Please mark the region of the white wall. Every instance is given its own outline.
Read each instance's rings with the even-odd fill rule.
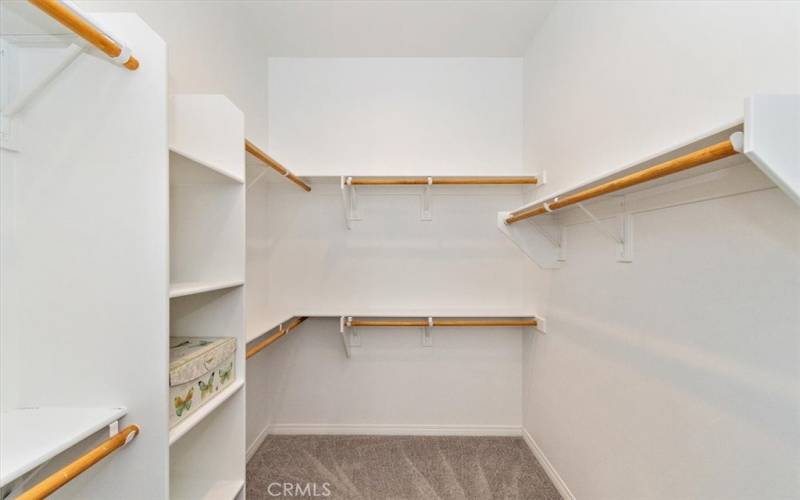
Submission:
[[[785,2],[564,2],[558,3],[530,47],[525,62],[526,129],[525,136],[526,163],[535,170],[548,169],[548,184],[541,194],[557,191],[587,178],[664,150],[742,118],[744,97],[753,93],[796,93],[800,87],[800,39],[798,3]]]
[[[276,412],[272,431],[300,433],[333,428],[347,432],[351,427],[403,429],[424,427],[445,432],[449,429],[485,430],[491,433],[518,433],[521,417],[521,367],[520,358],[521,328],[451,329],[434,329],[434,348],[421,348],[419,329],[376,328],[360,330],[362,347],[353,349],[352,358],[346,359],[336,319],[309,320],[270,348],[283,360],[283,370],[274,374],[282,383],[275,395]]]
[[[576,497],[585,499],[704,498],[713,499],[794,498],[800,495],[799,387],[798,298],[800,294],[800,210],[776,188],[643,213],[635,216],[635,261],[631,264],[614,263],[607,240],[588,224],[569,227],[567,264],[554,273],[547,308],[549,334],[526,339],[524,367],[524,425]],[[556,6],[526,56],[526,157],[532,168],[548,167],[550,192],[662,150],[733,121],[742,115],[743,97],[752,93],[800,91],[800,6],[793,4],[728,2],[710,3],[561,2]]]
[[[455,188],[433,197],[434,221],[419,221],[419,188],[383,189],[361,194],[362,221],[354,221],[351,232],[345,229],[338,184],[315,183],[310,194],[285,181],[267,186],[266,201],[254,202],[255,184],[248,192],[248,223],[259,221],[257,229],[266,233],[256,241],[248,231],[249,247],[267,260],[249,269],[264,269],[259,286],[266,297],[255,310],[248,310],[248,335],[252,338],[290,315],[431,314],[535,315],[545,275],[496,230],[494,213],[522,201],[518,188]],[[421,347],[419,329],[363,329],[362,347],[353,349],[353,358],[346,359],[336,319],[309,321],[248,362],[248,445],[270,424],[273,432],[308,432],[321,429],[367,433],[380,429],[441,428],[441,432],[468,431],[505,432],[521,425],[521,329],[435,329],[433,348]],[[255,303],[254,290],[248,284],[248,304]],[[256,204],[259,215],[249,210]]]
[[[78,0],[77,4],[88,12],[135,12],[166,41],[169,55],[170,94],[184,93],[223,94],[233,101],[236,106],[245,113],[246,135],[262,148],[266,148],[268,123],[267,118],[267,47],[261,42],[260,27],[255,18],[240,14],[251,7],[244,2],[173,0],[166,2],[158,0]]]
[[[257,170],[248,170],[248,335],[251,339],[290,315],[444,314],[535,315],[545,276],[496,229],[495,212],[519,205],[531,189],[515,186],[433,187],[433,221],[420,221],[422,187],[367,187],[358,189],[360,217],[347,231],[338,181],[315,178],[311,194],[269,173],[256,182]],[[299,173],[387,175],[519,174],[522,170],[522,71],[520,59],[270,59],[270,153]],[[422,348],[419,329],[363,329],[362,346],[346,359],[336,319],[321,319],[308,322],[248,361],[248,443],[251,447],[269,424],[272,432],[515,432],[521,423],[521,329],[436,329],[433,348]]]
[[[388,58],[333,58],[329,59],[271,58],[269,79],[270,153],[300,175],[497,175],[522,173],[522,60],[518,58]]]

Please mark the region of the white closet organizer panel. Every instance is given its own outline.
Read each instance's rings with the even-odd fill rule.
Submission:
[[[45,407],[41,408],[23,408],[3,412],[0,423],[0,486],[4,486],[39,466],[115,421],[121,419],[128,411],[124,408],[78,408]]]

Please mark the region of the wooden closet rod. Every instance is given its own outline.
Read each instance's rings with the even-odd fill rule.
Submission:
[[[298,317],[289,322],[284,329],[282,325],[277,332],[261,342],[246,351],[246,359],[248,359],[256,354],[295,328],[309,318],[307,317]]]
[[[444,319],[433,319],[433,327],[475,327],[506,326],[537,326],[537,321],[533,319]],[[379,320],[360,319],[354,319],[348,322],[348,326],[357,327],[361,326],[382,327],[426,327],[430,326],[427,319]]]
[[[303,189],[307,192],[311,192],[311,187],[306,183],[278,162],[272,158],[248,140],[246,138],[245,143],[245,150],[252,155],[276,171],[281,175],[287,178]]]
[[[505,219],[506,224],[510,224],[600,196],[642,183],[731,156],[737,153],[733,142],[729,139],[724,141],[628,175],[612,180],[591,188],[557,199],[545,205],[545,203],[513,212]]]
[[[128,49],[116,41],[109,35],[64,2],[57,0],[28,0],[34,5],[113,59],[120,57]],[[128,53],[127,59],[121,64],[129,70],[136,70],[139,66],[139,61]]]
[[[521,184],[537,184],[538,180],[536,177],[431,177],[430,184],[437,185],[498,185]],[[428,177],[353,177],[348,180],[348,184],[353,185],[425,185],[429,184]]]
[[[42,481],[19,496],[16,500],[37,500],[45,498],[113,452],[128,443],[139,434],[140,430],[137,425],[130,425],[107,440],[97,447],[88,452]]]

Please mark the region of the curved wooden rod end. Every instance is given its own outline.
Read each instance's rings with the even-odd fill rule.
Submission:
[[[20,500],[40,500],[47,497],[103,459],[116,450],[126,445],[138,435],[140,431],[139,425],[131,424],[99,445],[43,480],[16,498]]]
[[[139,68],[140,64],[138,60],[135,57],[131,56],[125,64],[124,62],[124,66],[128,69],[133,71]]]

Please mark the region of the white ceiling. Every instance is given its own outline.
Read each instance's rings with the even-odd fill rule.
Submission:
[[[259,49],[269,56],[304,57],[487,57],[522,56],[553,5],[555,1],[415,0],[299,0],[295,1],[239,0],[78,0],[78,4],[88,11],[135,11],[158,32],[160,28],[176,30],[179,23],[190,23],[195,27],[201,26],[204,37],[234,37],[263,45]]]

